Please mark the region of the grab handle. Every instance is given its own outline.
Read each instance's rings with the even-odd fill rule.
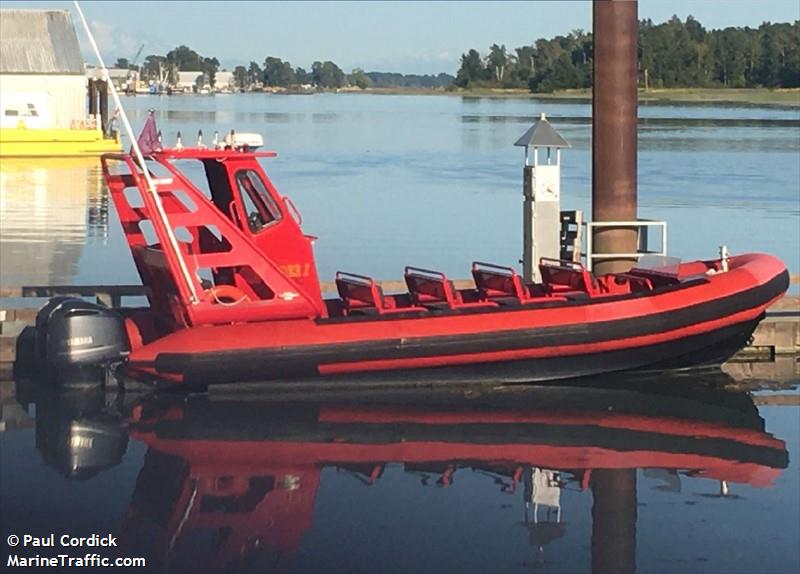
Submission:
[[[292,217],[297,224],[300,225],[302,224],[302,216],[292,200],[288,197],[283,197],[283,200]]]

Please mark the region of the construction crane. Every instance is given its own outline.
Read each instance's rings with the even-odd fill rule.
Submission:
[[[145,44],[143,42],[139,47],[135,55],[129,63],[129,69],[127,77],[126,93],[135,93],[139,75],[138,74],[134,75],[136,64],[143,50]]]
[[[143,50],[145,43],[141,44],[137,51],[135,55],[130,62],[130,66],[131,68],[135,67],[136,63],[138,60]]]

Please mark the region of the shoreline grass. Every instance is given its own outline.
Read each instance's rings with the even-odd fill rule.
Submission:
[[[663,89],[639,90],[639,103],[721,104],[730,104],[764,106],[800,107],[800,88],[782,89],[752,88],[677,88],[675,89]],[[470,90],[463,89],[451,90],[415,88],[368,88],[347,93],[364,93],[380,95],[438,95],[483,98],[509,98],[574,101],[590,101],[592,96],[591,89],[558,91],[553,93],[532,93],[524,89],[506,89],[478,88]]]

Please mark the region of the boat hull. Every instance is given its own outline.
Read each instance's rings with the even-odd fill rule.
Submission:
[[[663,343],[598,352],[501,361],[481,361],[478,355],[473,362],[464,362],[469,356],[460,356],[460,364],[426,365],[415,366],[417,358],[404,359],[406,367],[344,370],[337,368],[332,373],[331,366],[337,366],[334,358],[315,355],[310,352],[303,358],[259,350],[202,354],[186,354],[165,356],[157,362],[157,374],[168,379],[179,374],[182,382],[194,385],[263,381],[312,381],[321,377],[331,381],[364,382],[376,381],[396,385],[408,384],[412,385],[454,382],[473,382],[483,380],[511,383],[516,382],[537,382],[640,369],[670,370],[721,364],[746,345],[760,319]],[[427,357],[419,357],[419,363],[426,362]]]
[[[653,294],[602,299],[533,308],[521,308],[425,317],[365,318],[361,320],[290,321],[224,325],[184,329],[131,352],[128,371],[195,385],[256,381],[310,379],[322,377],[358,381],[376,376],[387,381],[387,374],[400,381],[492,378],[507,381],[544,381],[635,369],[669,369],[721,363],[746,344],[768,306],[788,289],[789,275],[782,263],[769,256],[741,256],[739,268],[726,273],[729,277],[700,278]]]

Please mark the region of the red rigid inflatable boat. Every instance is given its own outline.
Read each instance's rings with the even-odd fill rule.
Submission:
[[[130,154],[104,155],[103,172],[150,303],[148,309],[123,310],[127,352],[123,352],[126,375],[197,384],[345,376],[350,380],[377,373],[384,379],[394,373],[400,381],[423,374],[441,379],[491,376],[501,380],[536,381],[642,368],[663,369],[722,362],[745,344],[767,308],[787,290],[790,278],[783,262],[767,254],[734,255],[725,261],[693,261],[670,270],[635,268],[624,274],[594,276],[576,262],[541,260],[542,284],[525,284],[514,269],[476,262],[471,269],[475,287],[459,290],[442,272],[406,267],[403,293],[387,294],[370,277],[340,272],[334,280],[338,296],[323,298],[312,249],[313,238],[302,233],[299,214],[291,201],[277,192],[258,161],[276,153],[255,151],[247,146],[154,150],[146,162],[157,194],[152,192],[141,168]],[[183,171],[190,159],[205,176],[200,188]],[[72,351],[93,337],[72,337]]]

